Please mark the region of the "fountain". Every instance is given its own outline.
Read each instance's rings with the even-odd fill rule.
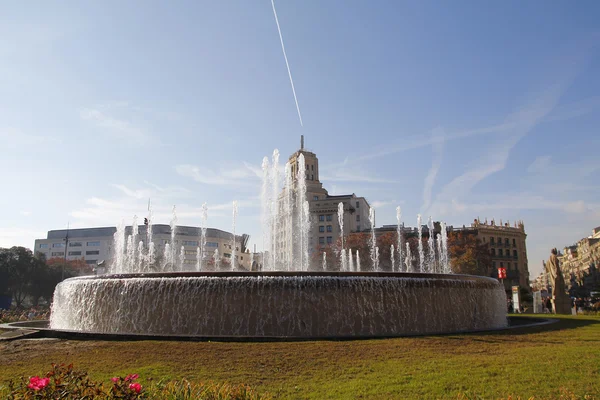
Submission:
[[[436,235],[431,217],[428,224],[428,258],[423,247],[421,216],[418,216],[418,257],[415,261],[397,208],[397,237],[390,247],[391,271],[386,271],[373,229],[369,237],[369,257],[361,263],[360,254],[344,240],[344,204],[338,204],[338,224],[342,234],[341,247],[329,266],[326,252],[315,253],[313,259],[309,250],[311,220],[306,185],[307,172],[304,155],[300,154],[294,167],[286,164],[282,190],[280,181],[279,152],[275,150],[271,163],[267,157],[263,160],[262,216],[264,251],[262,271],[244,271],[235,262],[237,202],[233,202],[233,228],[231,265],[221,264],[219,250],[215,249],[210,262],[205,262],[208,206],[202,204],[202,222],[196,264],[185,264],[183,247],[176,246],[177,214],[174,206],[171,224],[171,241],[165,244],[163,263],[158,262],[152,236],[152,211],[149,204],[146,233],[141,235],[135,222],[129,236],[122,221],[114,237],[115,254],[108,274],[68,279],[58,285],[54,295],[50,325],[53,330],[118,334],[193,336],[197,337],[310,338],[379,337],[457,332],[503,328],[507,325],[505,292],[498,281],[491,278],[451,274],[445,224],[441,223],[441,232]],[[375,209],[368,210],[371,227],[375,228]]]

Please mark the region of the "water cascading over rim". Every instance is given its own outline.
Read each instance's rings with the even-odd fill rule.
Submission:
[[[501,328],[506,326],[506,301],[503,287],[494,279],[482,277],[454,275],[382,273],[330,273],[296,272],[246,273],[223,272],[111,275],[67,279],[56,288],[50,323],[53,329],[105,333],[193,336],[324,338],[343,337],[379,337],[456,332]]]

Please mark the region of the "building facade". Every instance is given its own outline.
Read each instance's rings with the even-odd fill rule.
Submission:
[[[94,268],[102,261],[109,266],[113,256],[114,244],[114,235],[117,231],[117,227],[100,227],[98,228],[89,228],[48,231],[47,238],[35,240],[34,252],[43,254],[47,259],[59,257],[68,260],[83,260]],[[176,226],[175,245],[179,252],[183,245],[184,257],[184,264],[196,265],[197,259],[197,251],[200,241],[201,227]],[[206,245],[203,258],[210,259],[217,248],[222,261],[227,262],[231,260],[233,243],[233,235],[228,232],[208,227],[206,235]],[[155,253],[160,257],[164,252],[165,245],[171,242],[171,229],[169,225],[155,224],[152,228],[153,242],[155,246]],[[249,235],[236,235],[236,263],[246,269],[250,269],[253,259],[253,255],[246,247]],[[138,237],[146,247],[147,225],[139,225],[138,230]],[[128,225],[125,229],[125,235],[129,236],[132,232],[132,227]]]
[[[573,296],[582,295],[587,295],[587,293],[600,287],[600,275],[597,270],[598,264],[600,260],[600,227],[596,227],[592,231],[591,235],[578,241],[575,245],[565,247],[558,257],[566,286]]]
[[[512,286],[519,286],[522,288],[529,288],[529,282],[530,278],[528,266],[525,226],[522,221],[515,222],[511,227],[509,222],[497,224],[493,219],[490,223],[476,219],[471,225],[477,232],[477,237],[483,243],[488,243],[492,259],[492,273],[493,277],[498,277],[497,272],[498,268],[506,268],[506,279],[504,279],[504,285],[508,290]]]

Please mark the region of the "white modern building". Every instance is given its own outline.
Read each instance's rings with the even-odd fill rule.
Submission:
[[[94,228],[55,230],[48,231],[47,238],[35,240],[35,253],[41,253],[48,259],[57,257],[72,260],[83,259],[86,263],[95,267],[99,262],[104,261],[109,265],[112,257],[114,235],[117,230],[117,227],[100,227]],[[177,249],[184,248],[184,263],[195,265],[197,261],[197,251],[200,241],[201,227],[176,226],[175,245]],[[212,257],[216,248],[223,261],[230,260],[232,253],[233,235],[228,232],[208,227],[206,235],[207,239],[203,259]],[[247,234],[236,235],[236,264],[250,270],[254,257],[246,247],[249,238]],[[166,244],[171,242],[171,229],[169,225],[154,224],[152,228],[153,240],[157,254],[162,254]],[[146,244],[147,225],[139,225],[138,230],[138,238]],[[127,226],[124,231],[127,236],[131,234],[132,226]]]

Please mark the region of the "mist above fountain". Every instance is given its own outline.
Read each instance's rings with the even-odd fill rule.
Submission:
[[[245,271],[235,262],[237,202],[232,202],[232,263],[223,266],[218,249],[209,252],[206,248],[206,231],[209,209],[205,202],[202,206],[202,224],[194,264],[185,263],[185,249],[176,243],[177,215],[174,207],[171,223],[171,240],[161,249],[152,238],[152,210],[148,213],[146,235],[140,235],[135,216],[129,235],[123,222],[118,227],[114,240],[114,255],[108,275],[67,279],[56,287],[50,323],[53,329],[106,333],[114,333],[195,336],[323,338],[332,337],[374,337],[468,331],[506,327],[506,302],[504,289],[495,279],[451,274],[445,223],[440,224],[440,233],[436,234],[432,218],[427,223],[428,242],[422,241],[423,227],[419,214],[417,228],[418,243],[414,258],[402,221],[401,209],[397,208],[396,238],[389,248],[390,256],[382,261],[380,255],[385,249],[378,248],[375,232],[375,209],[369,209],[370,228],[367,261],[361,260],[359,251],[348,245],[344,231],[344,203],[338,203],[338,222],[341,240],[335,247],[335,258],[328,261],[326,253],[311,253],[309,245],[311,222],[306,183],[307,168],[301,151],[295,169],[288,162],[281,177],[279,165],[279,152],[275,149],[271,162],[266,156],[263,162],[263,179],[261,201],[264,249],[262,271]],[[383,271],[388,262],[392,270]]]

